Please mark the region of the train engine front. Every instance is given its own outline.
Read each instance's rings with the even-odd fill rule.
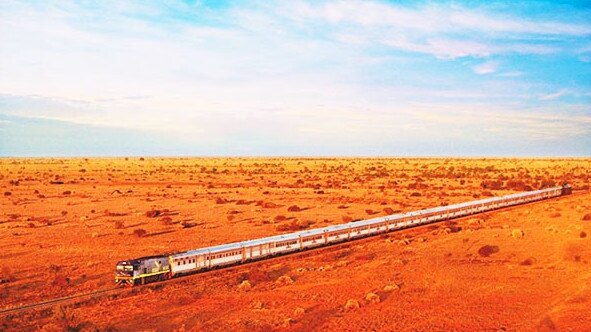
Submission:
[[[171,275],[169,260],[167,256],[159,256],[155,257],[146,257],[118,262],[116,266],[115,283],[119,285],[126,285],[131,286],[169,279]]]

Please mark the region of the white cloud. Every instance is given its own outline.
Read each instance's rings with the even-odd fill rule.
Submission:
[[[539,100],[545,101],[550,100],[554,100],[566,95],[570,93],[569,90],[565,89],[562,89],[558,91],[553,93],[543,95],[539,97]]]
[[[496,72],[498,68],[498,63],[494,61],[487,61],[485,62],[480,64],[473,67],[473,71],[477,74],[481,75],[490,74]]]

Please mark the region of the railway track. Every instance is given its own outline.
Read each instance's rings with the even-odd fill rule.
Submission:
[[[353,244],[357,244],[372,241],[374,237],[390,234],[400,233],[404,231],[415,230],[429,227],[451,221],[471,218],[475,215],[469,215],[449,219],[449,220],[436,222],[431,224],[422,224],[392,232],[375,234],[348,241],[340,242],[307,250],[275,255],[270,257],[266,257],[243,264],[231,265],[202,272],[189,274],[179,278],[174,278],[166,281],[148,284],[134,287],[134,289],[146,289],[178,284],[191,283],[198,277],[206,278],[209,277],[217,277],[235,274],[246,267],[253,266],[264,266],[276,264],[276,261],[280,260],[288,255],[296,259],[305,258],[314,255],[339,251],[344,248],[348,248]],[[57,305],[69,304],[73,304],[114,294],[132,293],[133,289],[129,288],[114,287],[86,293],[72,295],[24,305],[10,308],[0,309],[0,317],[16,314],[36,309],[40,309]],[[478,213],[484,215],[500,211],[509,210],[529,205],[541,203],[538,201],[521,204]],[[586,192],[572,193],[572,196],[578,196],[588,193]]]
[[[102,296],[113,294],[121,293],[126,290],[118,287],[114,287],[107,289],[99,290],[87,293],[80,294],[76,294],[64,297],[52,299],[40,302],[23,305],[21,306],[3,309],[0,310],[0,316],[4,316],[12,314],[15,314],[35,309],[38,309],[59,304],[70,304],[85,300],[92,299]]]

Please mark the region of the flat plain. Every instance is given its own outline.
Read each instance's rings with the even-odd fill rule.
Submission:
[[[591,159],[471,159],[333,158],[329,159],[287,158],[132,158],[0,159],[0,310],[114,287],[114,267],[118,260],[185,250],[478,199],[569,183],[575,188],[571,195],[323,248],[148,285],[107,296],[0,316],[0,330],[164,331],[235,330],[261,331],[276,330],[506,330],[579,331],[591,329],[591,192]]]

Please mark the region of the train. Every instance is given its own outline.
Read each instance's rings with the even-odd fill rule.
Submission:
[[[116,265],[115,282],[119,285],[135,286],[157,281],[161,281],[180,276],[231,265],[241,264],[270,257],[314,248],[352,240],[364,237],[433,223],[512,206],[570,194],[573,188],[566,183],[561,186],[471,201],[467,202],[374,218],[290,233],[190,250],[171,254],[164,254],[120,261]]]

